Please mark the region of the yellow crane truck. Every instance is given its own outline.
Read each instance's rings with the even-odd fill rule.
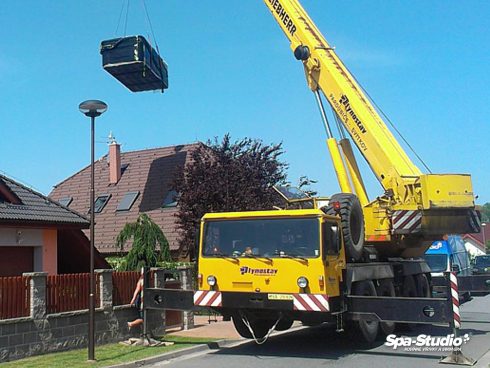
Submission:
[[[431,297],[430,271],[426,263],[419,258],[433,241],[448,233],[470,233],[479,231],[480,221],[475,209],[474,198],[470,176],[465,174],[425,174],[414,164],[390,131],[374,105],[325,39],[297,0],[263,0],[287,38],[294,55],[303,65],[308,85],[316,99],[328,138],[327,144],[342,193],[332,195],[325,207],[246,212],[208,213],[202,218],[199,238],[197,291],[181,291],[145,288],[145,308],[185,309],[195,307],[213,308],[227,318],[231,318],[240,335],[258,341],[265,339],[272,330],[287,330],[296,319],[308,325],[336,321],[339,330],[359,331],[366,340],[373,341],[379,332],[391,334],[396,322],[413,323],[452,323],[453,316],[446,299]],[[348,136],[352,140],[384,188],[384,194],[369,200]],[[324,108],[325,101],[331,106],[340,141],[336,139]]]

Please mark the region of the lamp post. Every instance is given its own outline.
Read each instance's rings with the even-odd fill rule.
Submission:
[[[80,112],[91,118],[91,175],[90,198],[90,271],[89,304],[89,315],[88,338],[88,360],[93,361],[95,360],[95,297],[94,262],[95,249],[94,242],[94,229],[95,221],[94,202],[95,198],[94,171],[94,142],[95,118],[103,113],[107,110],[107,106],[104,102],[97,100],[88,100],[80,103],[79,108]]]
[[[481,228],[483,236],[483,241],[484,249],[485,253],[487,248],[486,245],[485,228],[487,225],[487,223],[483,223],[482,221],[482,226]]]

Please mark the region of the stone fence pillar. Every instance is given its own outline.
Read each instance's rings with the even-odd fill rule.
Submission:
[[[99,275],[100,300],[100,305],[98,306],[106,310],[110,310],[113,306],[113,286],[112,277],[113,269],[97,269],[93,271]]]
[[[166,331],[166,310],[151,310],[152,317],[157,319],[159,324],[153,331],[153,333],[160,336],[164,336]],[[153,280],[150,280],[149,288],[164,288],[165,282],[165,269],[161,268],[154,267],[149,270],[152,271],[154,276]]]
[[[23,273],[23,276],[27,276],[31,278],[30,281],[30,317],[35,320],[39,320],[45,318],[47,310],[46,305],[46,294],[47,272],[34,272],[32,273]]]
[[[164,288],[165,282],[165,269],[161,268],[155,268],[157,267],[149,269],[153,272],[154,276],[153,285],[150,285],[150,287],[160,288]]]
[[[182,285],[182,289],[187,290],[193,290],[192,275],[192,268],[185,266],[183,267],[179,267],[177,268],[179,272]],[[183,329],[188,330],[194,328],[194,314],[192,310],[188,311],[183,311]]]

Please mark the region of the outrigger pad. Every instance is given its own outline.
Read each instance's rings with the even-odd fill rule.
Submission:
[[[107,40],[101,42],[100,51],[102,55],[102,60],[103,68],[116,78],[125,86],[134,92],[157,90],[163,91],[168,88],[168,66],[156,51],[143,36],[138,35]]]

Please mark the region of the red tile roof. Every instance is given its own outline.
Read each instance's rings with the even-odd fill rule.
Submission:
[[[0,201],[0,223],[3,225],[50,225],[58,227],[88,228],[90,223],[85,217],[69,208],[65,207],[41,194],[10,178],[0,174],[0,186],[1,190]]]
[[[490,223],[482,223],[481,229],[480,233],[469,234],[465,234],[463,238],[468,238],[472,239],[474,243],[478,246],[484,251],[485,251],[485,244],[483,243],[487,243],[490,239]]]
[[[161,227],[169,242],[171,250],[177,250],[179,234],[175,222],[176,207],[170,208],[162,208],[163,201],[170,189],[176,175],[186,164],[190,159],[190,151],[198,147],[200,143],[127,152],[121,152],[121,166],[128,165],[117,184],[109,184],[109,168],[108,155],[104,156],[95,163],[95,197],[104,194],[112,195],[100,214],[95,213],[95,245],[101,253],[115,253],[119,251],[115,246],[115,241],[117,236],[126,223],[135,221],[140,213],[146,213]],[[67,197],[73,197],[70,208],[87,215],[90,204],[89,190],[90,186],[90,165],[80,171],[55,186],[49,197],[58,200]],[[118,205],[126,193],[136,191],[140,192],[134,203],[129,211],[115,211]]]

